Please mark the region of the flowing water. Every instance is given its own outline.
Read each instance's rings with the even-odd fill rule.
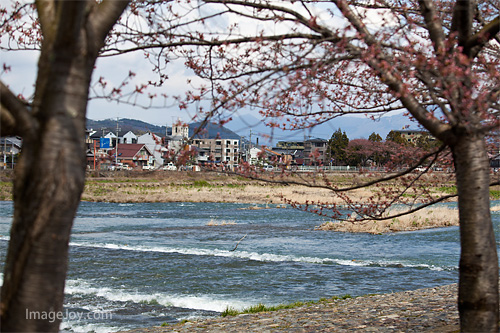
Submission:
[[[458,281],[459,236],[457,227],[379,235],[338,233],[312,230],[325,218],[291,209],[248,209],[255,205],[218,203],[147,203],[127,204],[82,202],[78,212],[70,245],[70,265],[67,279],[63,331],[86,332],[105,332],[157,325],[197,317],[215,316],[228,307],[239,309],[260,303],[274,305],[298,301],[317,300],[323,297],[393,292],[449,284]],[[3,270],[12,215],[12,202],[0,202],[0,253]],[[492,212],[495,229],[498,236],[500,221],[500,212]],[[213,226],[213,222],[226,225]]]

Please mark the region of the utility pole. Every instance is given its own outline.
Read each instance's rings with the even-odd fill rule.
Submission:
[[[240,136],[238,151],[239,156],[238,157],[238,163],[240,164],[244,161],[243,158],[243,151],[244,149],[246,154],[246,148],[243,141],[244,136]]]
[[[119,130],[120,132],[121,128],[119,128],[119,119],[117,116],[116,133],[116,138],[115,155],[115,167],[119,166],[118,165],[118,153],[119,135]]]
[[[6,157],[7,151],[7,139],[5,136],[4,141],[4,147],[3,156],[4,166],[4,170],[7,169],[7,155]]]
[[[251,162],[251,159],[252,155],[251,157],[252,140],[252,131],[250,128],[249,144],[246,155],[247,155],[247,162]]]

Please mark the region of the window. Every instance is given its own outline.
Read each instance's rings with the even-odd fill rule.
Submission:
[[[231,153],[231,149],[226,149],[226,154],[230,154]]]
[[[216,141],[215,144],[219,146],[223,144],[222,143],[221,141]]]

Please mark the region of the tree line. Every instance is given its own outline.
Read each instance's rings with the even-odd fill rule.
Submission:
[[[392,167],[397,168],[411,165],[417,161],[422,155],[438,148],[442,144],[437,140],[425,133],[416,136],[415,140],[409,141],[402,136],[401,132],[392,130],[389,132],[384,141],[378,133],[372,132],[367,140],[363,138],[350,140],[345,132],[339,128],[332,135],[328,142],[327,154],[332,165],[341,165],[359,166]],[[397,160],[395,156],[400,156]]]

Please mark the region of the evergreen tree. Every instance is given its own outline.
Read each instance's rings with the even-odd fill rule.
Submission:
[[[346,149],[349,143],[349,139],[344,131],[343,133],[340,128],[333,133],[328,143],[328,152],[331,160],[334,165],[339,165],[346,164]]]
[[[393,130],[391,130],[386,137],[386,141],[390,141],[403,145],[408,145],[408,142],[402,137],[401,133]]]
[[[432,149],[439,147],[442,143],[438,140],[429,135],[420,135],[415,141],[415,146],[420,148],[424,150],[430,151]]]
[[[369,137],[368,140],[374,142],[380,142],[382,141],[382,137],[377,133],[373,132],[372,133]]]

